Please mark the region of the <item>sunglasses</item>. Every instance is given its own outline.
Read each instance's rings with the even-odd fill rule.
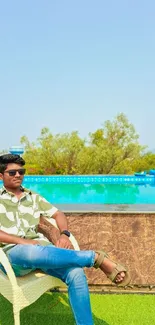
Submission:
[[[8,170],[4,171],[4,173],[8,173],[10,177],[11,176],[15,176],[18,171],[19,175],[24,175],[26,171],[26,169],[22,168],[24,169],[14,169],[10,170],[6,171]]]

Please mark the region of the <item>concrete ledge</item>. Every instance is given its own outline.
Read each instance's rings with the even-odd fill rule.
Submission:
[[[112,213],[110,212],[117,213],[119,212],[124,213],[149,213],[155,213],[155,204],[129,204],[131,205],[123,204],[77,204],[56,204],[57,208],[63,211],[64,212],[75,212],[73,213],[82,212],[93,212],[99,213],[97,212]]]

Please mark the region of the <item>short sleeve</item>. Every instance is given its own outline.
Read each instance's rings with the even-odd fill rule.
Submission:
[[[55,206],[54,206],[44,198],[41,196],[39,196],[38,209],[40,213],[41,216],[47,217],[49,218],[53,216],[58,210]]]

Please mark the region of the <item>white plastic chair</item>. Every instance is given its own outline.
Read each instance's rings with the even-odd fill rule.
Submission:
[[[3,271],[0,270],[0,293],[8,300],[12,303],[13,307],[14,321],[14,325],[20,325],[20,310],[28,306],[34,302],[44,293],[48,290],[52,288],[59,287],[66,287],[66,285],[59,279],[52,276],[47,275],[42,272],[36,271],[24,276],[20,277],[16,277],[14,272],[8,259],[6,255],[0,247],[0,262],[3,266],[7,274],[6,276]],[[73,235],[71,233],[70,239],[75,250],[79,250],[78,244]],[[44,218],[54,226],[58,228],[54,219]]]

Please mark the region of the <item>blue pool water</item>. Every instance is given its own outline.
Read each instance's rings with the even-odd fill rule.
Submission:
[[[43,196],[49,201],[54,204],[155,204],[155,185],[147,185],[113,184],[56,184],[36,183],[26,182],[24,186],[31,189],[31,190],[41,194]]]

